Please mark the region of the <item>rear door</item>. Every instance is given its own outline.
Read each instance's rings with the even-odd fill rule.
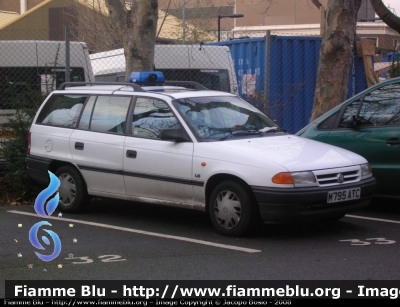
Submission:
[[[101,95],[103,96],[91,96],[84,109],[79,124],[78,129],[74,130],[70,137],[70,148],[72,155],[74,161],[78,166],[85,179],[89,191],[97,191],[103,193],[116,194],[125,195],[125,190],[122,171],[123,158],[123,148],[126,136],[125,133],[125,127],[126,119],[131,100],[131,97],[121,96]]]

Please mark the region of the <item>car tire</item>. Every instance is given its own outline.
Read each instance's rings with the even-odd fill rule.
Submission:
[[[261,220],[259,211],[254,198],[250,191],[243,185],[235,181],[229,180],[230,181],[225,181],[216,186],[211,194],[208,209],[210,218],[213,225],[218,232],[224,235],[231,236],[242,236],[252,233],[260,224]]]
[[[58,207],[61,212],[70,213],[81,211],[84,207],[89,201],[86,185],[81,175],[76,169],[71,166],[62,166],[54,173],[60,181],[59,194],[59,198],[60,196]]]

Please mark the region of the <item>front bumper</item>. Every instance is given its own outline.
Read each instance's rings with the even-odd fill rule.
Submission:
[[[359,182],[345,185],[327,187],[297,188],[286,189],[280,188],[271,188],[252,186],[253,192],[258,203],[262,219],[266,222],[276,223],[309,221],[332,217],[337,217],[364,208],[369,205],[376,186],[376,181],[374,176]],[[327,197],[328,191],[351,189],[352,188],[361,187],[361,199],[332,203],[327,203]]]

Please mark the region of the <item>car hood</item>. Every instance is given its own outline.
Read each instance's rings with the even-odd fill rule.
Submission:
[[[199,143],[199,146],[195,146],[195,156],[213,159],[220,159],[226,161],[260,167],[271,168],[277,169],[278,165],[289,171],[315,170],[349,166],[359,164],[368,163],[363,157],[347,150],[331,145],[305,138],[300,137],[293,135],[285,135],[281,136],[272,136],[240,139],[238,140],[228,140],[216,142]]]

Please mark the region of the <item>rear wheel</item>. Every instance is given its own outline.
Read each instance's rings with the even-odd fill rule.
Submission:
[[[217,231],[224,235],[233,236],[241,236],[249,233],[256,228],[260,221],[259,216],[259,212],[252,194],[241,184],[235,181],[230,180],[221,183],[214,189],[211,195],[209,205],[209,215],[212,222]]]
[[[57,170],[55,174],[60,181],[59,194],[59,202],[58,207],[60,211],[69,213],[76,212],[80,211],[86,204],[89,200],[86,185],[83,179],[79,173],[76,169],[70,166],[62,166]]]

